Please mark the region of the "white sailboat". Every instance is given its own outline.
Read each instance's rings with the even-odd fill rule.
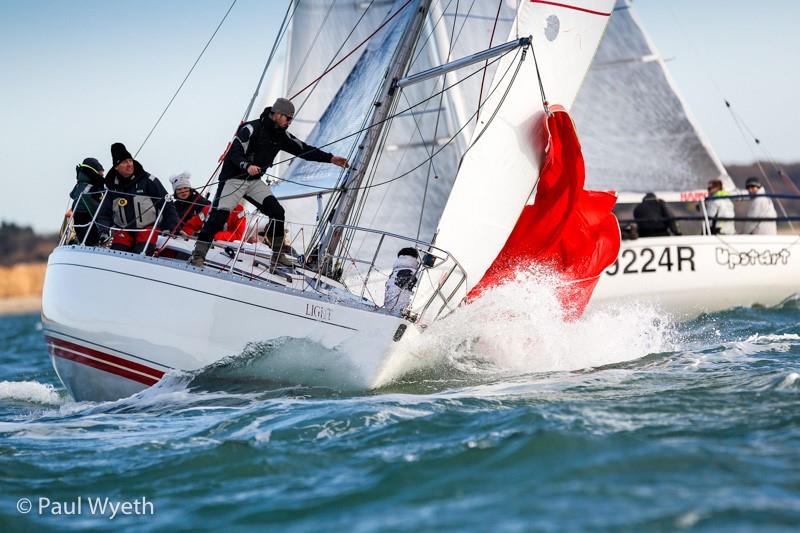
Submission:
[[[270,347],[273,378],[365,389],[377,386],[381,370],[394,352],[431,322],[455,309],[479,283],[500,252],[522,211],[533,201],[541,154],[530,142],[530,128],[547,110],[538,95],[543,85],[551,102],[570,108],[606,24],[614,0],[585,0],[563,3],[535,0],[519,4],[505,44],[462,57],[460,62],[413,68],[415,54],[425,50],[425,27],[433,32],[444,17],[433,18],[429,0],[396,0],[320,118],[309,142],[320,145],[335,141],[332,150],[349,154],[354,167],[342,175],[326,167],[306,168],[297,160],[284,175],[284,184],[302,186],[305,199],[309,188],[326,193],[326,205],[319,220],[293,231],[294,246],[316,256],[315,269],[301,267],[271,270],[267,247],[254,242],[216,243],[202,269],[188,266],[184,260],[194,243],[188,239],[159,237],[160,256],[154,257],[63,243],[50,255],[43,294],[42,315],[44,331],[57,374],[77,400],[106,400],[126,396],[155,383],[168,371],[199,369],[251,348]],[[382,181],[396,182],[416,169],[436,164],[435,157],[456,149],[455,135],[438,151],[423,147],[425,157],[414,160],[392,159],[390,122],[427,124],[413,115],[415,91],[428,92],[449,72],[448,81],[464,75],[458,68],[496,59],[493,78],[488,79],[478,124],[462,146],[467,152],[457,173],[445,177],[456,185],[433,203],[435,219],[431,224],[426,209],[417,210],[421,196],[376,198]],[[412,302],[403,310],[383,309],[381,287],[390,264],[381,262],[403,246],[415,246],[424,256]],[[487,197],[485,181],[502,180],[502,189]],[[259,226],[258,217],[250,217],[248,235]],[[531,47],[538,61],[524,60]],[[394,232],[410,223],[414,232]],[[314,359],[302,357],[314,345]],[[372,221],[368,227],[356,226],[355,221]],[[414,216],[402,218],[394,213],[407,214],[414,207]],[[456,113],[445,120],[459,124]],[[412,188],[425,194],[429,186]]]
[[[706,182],[719,178],[727,191],[735,191],[734,183],[690,115],[660,55],[647,37],[628,0],[619,0],[575,104],[573,114],[580,136],[586,162],[587,182],[592,188],[618,190],[620,204],[638,204],[647,191],[668,202],[702,202],[706,195]],[[592,300],[593,306],[619,302],[642,301],[656,304],[666,311],[684,316],[755,304],[774,305],[800,292],[800,235],[791,229],[779,235],[711,235],[708,219],[701,221],[705,234],[642,238],[623,241],[618,261],[607,270],[599,282]]]

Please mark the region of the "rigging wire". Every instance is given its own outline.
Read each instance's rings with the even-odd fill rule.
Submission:
[[[151,136],[167,112],[201,59],[215,37],[219,30],[238,0],[233,0],[231,4],[220,21],[198,56],[180,84],[170,99],[166,106],[141,144],[134,154],[134,158],[136,158]]]
[[[324,148],[347,139],[358,135],[372,128],[391,120],[395,117],[408,112],[424,103],[433,99],[444,91],[448,91],[457,85],[464,82],[473,76],[481,72],[481,70],[477,70],[472,73],[460,79],[452,84],[424,99],[399,112],[389,116],[384,119],[373,124],[359,129],[355,131],[317,147],[318,148]],[[276,181],[291,183],[296,185],[324,191],[333,191],[340,190],[335,187],[331,187],[319,186],[283,178],[271,174],[265,173],[265,175]],[[272,164],[274,166],[292,161],[301,156],[292,156]],[[492,60],[490,64],[499,61],[514,50],[509,50]],[[473,113],[469,118],[473,118],[476,115]],[[463,131],[463,127],[458,131]],[[517,53],[520,49],[516,49]]]
[[[496,15],[493,26],[491,34],[488,48],[492,47],[494,37],[502,6],[504,0],[499,0],[498,3]],[[481,83],[478,101],[478,107],[480,107],[486,75],[486,71],[488,66],[488,59],[484,66],[483,71],[483,75]],[[476,123],[479,119],[479,115],[476,115]]]
[[[262,72],[251,100],[246,109],[234,135],[238,132],[238,127],[248,116],[254,104],[266,73],[273,59],[279,44],[285,35],[290,21],[294,14],[294,11],[290,17],[289,12],[294,2],[290,0],[287,9],[275,40],[273,43],[272,48]],[[224,153],[221,155],[215,168],[204,185],[196,190],[201,194],[211,185],[214,178],[219,172],[222,166],[223,162],[231,143],[229,142]],[[234,0],[209,41],[203,50],[187,76],[189,76],[205,50],[208,46],[235,4],[238,0]],[[171,237],[167,237],[163,245],[156,251],[156,255],[164,249]],[[170,101],[170,105],[180,90],[180,86]],[[144,145],[144,141],[138,151],[137,149],[137,154]],[[183,222],[184,216],[179,222],[179,224]],[[166,110],[160,115],[163,117]],[[156,128],[154,126],[150,133]],[[181,85],[186,82],[186,78]],[[159,121],[162,119],[159,116]],[[150,134],[147,135],[149,139]]]
[[[287,93],[291,91],[303,70],[311,54],[312,50],[316,50],[314,46],[308,46],[306,52],[297,68],[296,72],[286,88]],[[312,43],[316,43],[320,42],[320,36],[326,25],[326,21],[330,20],[330,16],[338,0],[333,0],[328,7],[328,8],[321,20],[316,32],[310,42]]]
[[[365,44],[408,6],[412,0],[407,0],[397,11],[390,16],[371,34],[332,66],[323,71],[318,77],[307,85],[302,89],[290,97],[290,100],[294,100],[298,96],[310,88],[326,75],[337,67]]]
[[[424,216],[431,174],[433,170],[434,160],[431,157],[426,176],[426,181],[421,205],[417,231],[415,239],[419,240]],[[437,141],[437,137],[444,100],[444,93],[441,93],[438,106],[438,111],[436,117],[436,121],[432,138],[432,142],[431,151],[432,151]],[[455,27],[461,2],[457,1],[451,34],[455,34]],[[451,39],[446,62],[449,62],[453,51],[453,44]],[[442,78],[442,87],[446,82],[446,77]]]
[[[763,166],[761,161],[747,140],[746,131],[750,134],[754,141],[755,145],[762,149],[775,170],[777,170],[779,176],[789,182],[794,189],[800,193],[800,189],[790,180],[786,174],[771,157],[761,145],[759,138],[755,136],[741,116],[735,111],[729,101],[725,99],[725,104],[731,115],[734,122],[748,147],[749,148],[755,164],[758,168],[767,186],[768,184],[772,194],[777,192],[775,187]],[[789,216],[783,201],[779,198],[774,198],[785,218]],[[792,231],[796,231],[794,225],[790,219],[789,224]]]
[[[278,32],[274,41],[267,60],[256,86],[250,101],[242,117],[241,122],[243,122],[247,119],[251,112],[256,100],[268,69],[271,64],[280,43],[288,30],[289,24],[297,10],[291,10],[295,3],[291,0],[289,2]]]
[[[468,9],[459,28],[458,33],[454,33],[453,37],[450,40],[453,48],[458,44],[464,28],[471,14],[477,0],[472,0]],[[383,195],[370,223],[372,225],[380,212],[383,203],[391,190],[391,187],[386,187],[383,192]],[[405,151],[396,165],[394,173],[398,172],[408,152]],[[435,29],[444,16],[447,8],[451,5],[452,1],[450,1],[434,26]],[[412,140],[417,131],[412,131],[406,144],[410,145]],[[426,112],[431,101],[430,99],[422,109],[421,114]],[[404,90],[402,94],[405,100],[410,106],[410,102]],[[421,49],[416,56],[415,60],[421,56],[423,50]],[[430,96],[435,98],[436,92],[436,87]],[[431,155],[426,146],[422,145],[428,155]],[[454,26],[458,19],[458,12],[454,18]],[[431,32],[426,40],[426,46],[428,40],[433,33]],[[464,81],[472,75],[464,77]],[[448,86],[447,90],[451,89]],[[417,123],[417,130],[419,128]]]
[[[370,2],[366,7],[363,12],[341,44],[325,68],[326,69],[330,68],[333,63],[341,52],[344,47],[366,16],[375,1],[376,0],[370,0]],[[316,90],[322,78],[320,77],[310,91],[303,100],[297,107],[297,113],[301,110]],[[289,85],[293,86],[296,81],[296,79]],[[298,77],[299,73],[300,69],[298,69]]]

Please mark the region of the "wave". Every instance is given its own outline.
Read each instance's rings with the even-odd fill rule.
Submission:
[[[23,402],[54,406],[63,404],[65,400],[53,386],[49,384],[45,384],[34,381],[2,381],[0,384],[0,400],[20,401]]]
[[[464,376],[491,376],[579,370],[634,360],[655,352],[662,352],[672,348],[673,322],[655,307],[638,304],[603,307],[592,311],[575,321],[564,320],[562,308],[557,296],[558,282],[554,277],[532,271],[520,272],[515,279],[486,292],[469,305],[461,307],[445,319],[434,323],[421,335],[390,360],[382,373],[380,384],[385,385],[411,375],[423,373],[430,379]]]

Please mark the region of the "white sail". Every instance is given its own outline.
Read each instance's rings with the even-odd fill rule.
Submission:
[[[387,128],[386,139],[378,156],[373,159],[371,172],[374,188],[364,191],[358,224],[428,241],[432,238],[456,176],[459,162],[471,138],[480,96],[485,100],[497,63],[489,64],[484,76],[481,63],[448,75],[404,88],[398,100],[397,110],[403,110],[427,99],[425,103],[395,117]],[[514,10],[506,1],[499,6],[496,2],[446,3],[433,2],[409,71],[409,75],[481,51],[505,41],[514,20]],[[283,177],[302,184],[280,184],[274,189],[278,197],[294,197],[319,191],[307,185],[333,187],[339,174],[319,165],[296,162]],[[348,133],[339,113],[325,113],[309,138],[308,142],[323,144]],[[284,200],[288,220],[313,225],[317,211],[315,198]],[[299,57],[303,51],[297,43],[306,42],[319,31],[313,24],[306,25],[294,24],[289,57]],[[312,95],[316,106],[322,102],[334,109],[343,95],[320,86]],[[364,13],[350,10],[350,21],[338,20],[339,24],[352,27]],[[334,49],[339,46],[332,34],[324,49]],[[356,242],[352,251],[371,248],[370,243]],[[396,251],[386,249],[385,253],[390,265]],[[430,98],[446,86],[451,88],[440,97]],[[389,10],[381,9],[382,18],[375,26],[381,22]],[[370,15],[377,8],[373,5],[361,25]],[[320,72],[325,65],[317,65]],[[325,130],[329,136],[320,135]]]
[[[635,192],[704,189],[708,179],[723,179],[727,189],[735,188],[723,166],[691,117],[669,74],[664,61],[646,35],[628,0],[619,0],[586,78],[572,109],[572,115],[579,132],[586,165],[586,185],[596,189],[611,189]]]
[[[534,146],[535,128],[542,123],[543,111],[535,62],[530,56],[523,62],[512,84],[512,76],[520,57],[506,56],[497,68],[492,86],[497,89],[485,105],[478,128],[473,136],[473,145],[466,155],[440,221],[436,245],[453,253],[467,273],[466,291],[478,283],[501,249],[533,191],[538,174],[543,146]],[[614,4],[614,0],[584,0],[568,3],[533,1],[520,4],[511,37],[531,35],[543,87],[550,102],[570,108],[600,40]]]

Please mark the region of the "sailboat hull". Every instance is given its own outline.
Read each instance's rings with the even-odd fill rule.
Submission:
[[[256,353],[268,359],[265,367],[275,374],[259,376],[277,381],[351,389],[367,389],[375,386],[385,361],[399,344],[396,340],[416,335],[416,326],[399,317],[386,313],[365,302],[337,302],[308,290],[303,292],[262,282],[249,282],[238,276],[195,269],[177,261],[150,258],[122,252],[69,246],[56,248],[49,259],[42,300],[42,316],[45,336],[56,372],[75,399],[99,401],[124,397],[153,385],[170,371],[195,371],[229,357]],[[289,347],[282,354],[273,354],[282,346]],[[295,354],[298,342],[302,344],[302,354]]]
[[[696,316],[701,313],[719,311],[733,307],[757,305],[773,306],[800,291],[800,238],[795,235],[733,235],[729,236],[688,236],[654,237],[623,241],[618,260],[604,272],[595,290],[590,309],[606,305],[638,301],[656,305],[666,312],[685,318]]]

